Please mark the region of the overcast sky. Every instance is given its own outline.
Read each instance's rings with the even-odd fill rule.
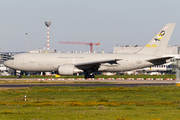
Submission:
[[[180,34],[179,36],[180,28],[180,6],[180,0],[153,0],[149,1],[145,0],[1,0],[0,5],[0,19],[1,23],[0,28],[0,44],[1,52],[15,52],[26,51],[26,33],[28,33],[27,38],[28,49],[31,50],[40,48],[44,48],[47,43],[47,28],[44,23],[44,21],[51,21],[52,23],[50,27],[50,49],[55,49],[58,51],[64,52],[81,51],[85,52],[90,50],[90,47],[86,45],[81,45],[59,44],[58,41],[68,41],[85,42],[102,43],[98,46],[94,46],[94,51],[101,52],[103,48],[105,52],[113,52],[113,47],[117,46],[126,45],[144,45],[167,23],[176,23],[175,28],[170,40],[169,45],[180,45]]]

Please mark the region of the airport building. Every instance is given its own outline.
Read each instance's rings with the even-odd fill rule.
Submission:
[[[56,51],[56,49],[35,49],[32,51],[29,52],[31,53],[55,53]]]
[[[135,53],[142,49],[144,46],[140,46],[136,45],[132,46],[134,45],[123,45],[125,46],[118,47],[114,47],[114,53]],[[172,46],[173,45],[168,45],[165,52],[165,55],[175,55],[180,54],[180,45]]]

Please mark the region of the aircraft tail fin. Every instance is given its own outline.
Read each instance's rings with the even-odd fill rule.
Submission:
[[[152,38],[140,51],[136,52],[139,54],[143,54],[157,56],[163,56],[168,43],[172,33],[175,26],[175,23],[168,23]]]

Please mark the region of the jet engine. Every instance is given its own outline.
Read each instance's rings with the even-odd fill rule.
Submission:
[[[77,68],[73,65],[60,65],[58,68],[58,74],[61,75],[73,75],[75,73],[81,73],[84,71]]]

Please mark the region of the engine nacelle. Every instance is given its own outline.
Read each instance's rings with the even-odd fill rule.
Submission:
[[[60,65],[58,68],[58,74],[61,75],[73,75],[75,73],[81,73],[84,71],[77,68],[73,65]]]
[[[169,60],[166,60],[166,64],[167,63],[171,62],[171,59],[167,59]]]

